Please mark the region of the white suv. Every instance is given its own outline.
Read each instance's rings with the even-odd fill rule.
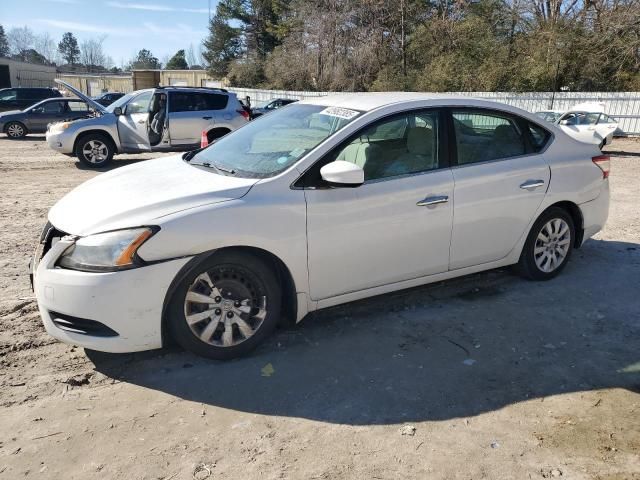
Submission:
[[[89,167],[102,167],[110,163],[114,155],[120,153],[135,153],[151,151],[183,151],[200,147],[202,132],[206,133],[209,143],[248,123],[250,115],[234,93],[221,89],[186,87],[161,87],[132,92],[122,97],[106,108],[65,82],[55,80],[92,106],[96,112],[94,118],[50,124],[46,134],[48,145],[53,149],[65,154],[76,157]]]

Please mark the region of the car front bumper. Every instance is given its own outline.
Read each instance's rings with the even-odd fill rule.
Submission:
[[[115,272],[91,273],[54,267],[58,258],[74,241],[64,238],[53,245],[37,265],[34,274],[34,287],[39,309],[46,331],[55,338],[63,342],[99,351],[118,353],[153,349],[162,347],[162,313],[165,297],[172,281],[180,269],[188,262],[189,257],[154,264],[134,269]]]
[[[59,152],[66,154],[73,154],[73,137],[65,131],[59,132],[52,132],[47,129],[46,136],[46,140],[50,148]]]

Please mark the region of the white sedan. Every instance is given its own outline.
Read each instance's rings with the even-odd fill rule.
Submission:
[[[609,211],[609,160],[595,146],[575,141],[556,127],[523,110],[488,101],[446,96],[391,93],[323,97],[292,104],[250,123],[205,149],[119,168],[80,185],[52,207],[34,259],[34,286],[45,329],[58,340],[96,350],[122,352],[159,348],[171,339],[197,354],[219,359],[235,358],[257,346],[282,319],[299,321],[311,311],[384,293],[514,264],[525,278],[548,281],[562,271],[574,250],[603,227]]]
[[[598,112],[581,110],[572,110],[563,114],[557,121],[558,125],[567,133],[571,136],[580,141],[598,145],[600,149],[612,142],[614,133],[618,129],[618,124],[616,120],[602,112]]]

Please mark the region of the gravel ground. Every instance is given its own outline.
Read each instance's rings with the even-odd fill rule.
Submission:
[[[101,354],[57,343],[43,332],[25,269],[49,208],[72,187],[98,174],[47,148],[42,137],[33,136],[21,141],[0,140],[0,478],[102,479],[245,479],[249,478],[362,479],[428,478],[433,479],[532,479],[543,478],[640,480],[640,142],[618,139],[612,144],[612,201],[609,222],[603,231],[577,251],[562,276],[547,283],[529,283],[502,269],[336,307],[311,316],[294,328],[282,330],[250,357],[225,363],[203,360],[175,348],[130,355]],[[113,166],[149,159],[151,155],[124,156]]]

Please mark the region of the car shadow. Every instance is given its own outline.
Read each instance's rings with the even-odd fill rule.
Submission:
[[[615,150],[603,150],[602,153],[608,155],[616,157],[640,157],[640,152],[617,151]]]
[[[120,158],[116,158],[107,166],[98,168],[90,167],[79,161],[76,161],[75,164],[76,168],[80,170],[92,171],[101,172],[105,172],[109,171],[126,166],[138,163],[140,162],[152,160],[158,158],[157,154],[145,154],[140,156],[129,156],[125,159]]]
[[[110,377],[200,403],[245,412],[311,419],[331,423],[358,425],[389,424],[473,416],[522,401],[572,392],[622,388],[640,393],[640,303],[637,297],[640,286],[640,244],[590,240],[575,254],[562,275],[550,282],[529,282],[516,277],[507,269],[495,270],[458,279],[371,298],[315,313],[293,328],[281,330],[249,357],[226,362],[207,361],[173,347],[159,351],[122,355],[86,351],[96,370]]]

